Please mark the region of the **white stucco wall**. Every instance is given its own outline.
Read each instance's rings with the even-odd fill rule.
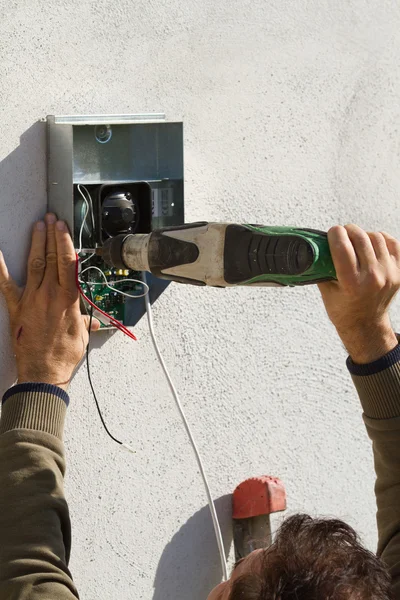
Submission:
[[[326,229],[337,223],[355,222],[368,229],[385,229],[399,236],[400,10],[397,0],[308,1],[210,0],[179,2],[175,0],[85,0],[64,2],[0,0],[1,33],[0,44],[0,243],[13,274],[22,279],[31,222],[45,213],[45,132],[34,122],[47,114],[166,112],[170,119],[185,120],[186,220],[201,219],[305,226]],[[324,313],[317,289],[211,290],[171,285],[154,308],[158,338],[197,437],[220,513],[227,545],[230,541],[229,495],[242,479],[263,473],[281,476],[287,487],[289,510],[342,517],[356,527],[371,550],[376,544],[372,457],[357,398],[344,363],[346,355]],[[220,577],[219,562],[202,484],[188,442],[150,343],[145,319],[136,327],[137,344],[117,334],[102,339],[92,353],[92,368],[99,399],[110,429],[137,450],[134,456],[124,453],[106,435],[97,416],[83,366],[73,381],[65,440],[68,462],[66,485],[73,526],[73,548],[70,566],[81,595],[85,599],[203,600]],[[9,343],[7,317],[2,303],[0,377],[3,390],[12,383],[15,371]]]

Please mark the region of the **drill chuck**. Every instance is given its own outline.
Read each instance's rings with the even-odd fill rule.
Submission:
[[[148,249],[150,234],[144,234],[126,235],[122,234],[108,239],[105,243],[102,249],[103,260],[109,265],[119,269],[123,269],[128,268],[137,271],[150,271],[148,260]]]

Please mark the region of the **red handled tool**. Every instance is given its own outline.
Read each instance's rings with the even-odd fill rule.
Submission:
[[[286,493],[284,485],[280,479],[269,476],[261,476],[248,479],[238,485],[233,494],[233,532],[235,551],[235,561],[240,560],[256,549],[268,547],[272,542],[270,518],[270,514],[286,510]]]

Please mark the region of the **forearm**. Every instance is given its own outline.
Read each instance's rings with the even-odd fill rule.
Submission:
[[[357,365],[349,358],[348,365],[350,371],[364,410],[364,419],[369,436],[373,443],[374,460],[376,475],[376,482],[375,489],[377,505],[378,545],[378,555],[382,557],[390,569],[396,594],[400,597],[400,507],[399,501],[400,487],[400,347],[398,344],[394,349],[376,361],[367,364]]]
[[[399,504],[400,484],[400,417],[388,419],[370,419],[364,415],[364,420],[370,437],[373,441],[374,460],[376,475],[375,489],[377,506],[378,543],[377,553],[386,563],[392,577],[395,594],[395,598],[400,598],[400,508]]]
[[[390,322],[389,316],[385,315],[384,319],[379,322],[372,322],[362,323],[358,326],[354,322],[352,327],[344,330],[337,329],[339,335],[343,343],[353,362],[357,364],[368,364],[376,361],[390,352],[398,345],[398,340]]]
[[[5,395],[0,423],[0,597],[11,600],[23,598],[27,600],[51,597],[60,600],[71,600],[79,597],[68,568],[71,540],[71,533],[68,507],[64,496],[63,479],[65,472],[65,463],[62,434],[68,398],[65,392],[52,386],[37,385],[33,386],[16,386]]]

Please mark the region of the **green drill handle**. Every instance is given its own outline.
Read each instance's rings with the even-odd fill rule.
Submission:
[[[182,283],[223,287],[246,285],[264,286],[269,285],[294,286],[310,284],[335,279],[336,274],[330,252],[326,233],[312,229],[200,222],[156,230],[149,234],[119,235],[107,241],[102,250],[103,258],[107,264],[119,268],[127,268],[138,271],[148,271],[161,278]]]
[[[280,227],[253,225],[236,226],[226,234],[225,249],[226,257],[230,256],[228,263],[234,264],[238,257],[235,247],[243,246],[248,240],[249,244],[248,256],[249,262],[248,270],[252,274],[248,280],[243,268],[241,275],[247,278],[241,285],[258,285],[275,283],[279,285],[290,286],[306,285],[336,279],[336,273],[329,247],[327,232],[306,228]],[[225,265],[226,276],[231,281],[235,280],[234,272],[230,273],[229,264]]]

